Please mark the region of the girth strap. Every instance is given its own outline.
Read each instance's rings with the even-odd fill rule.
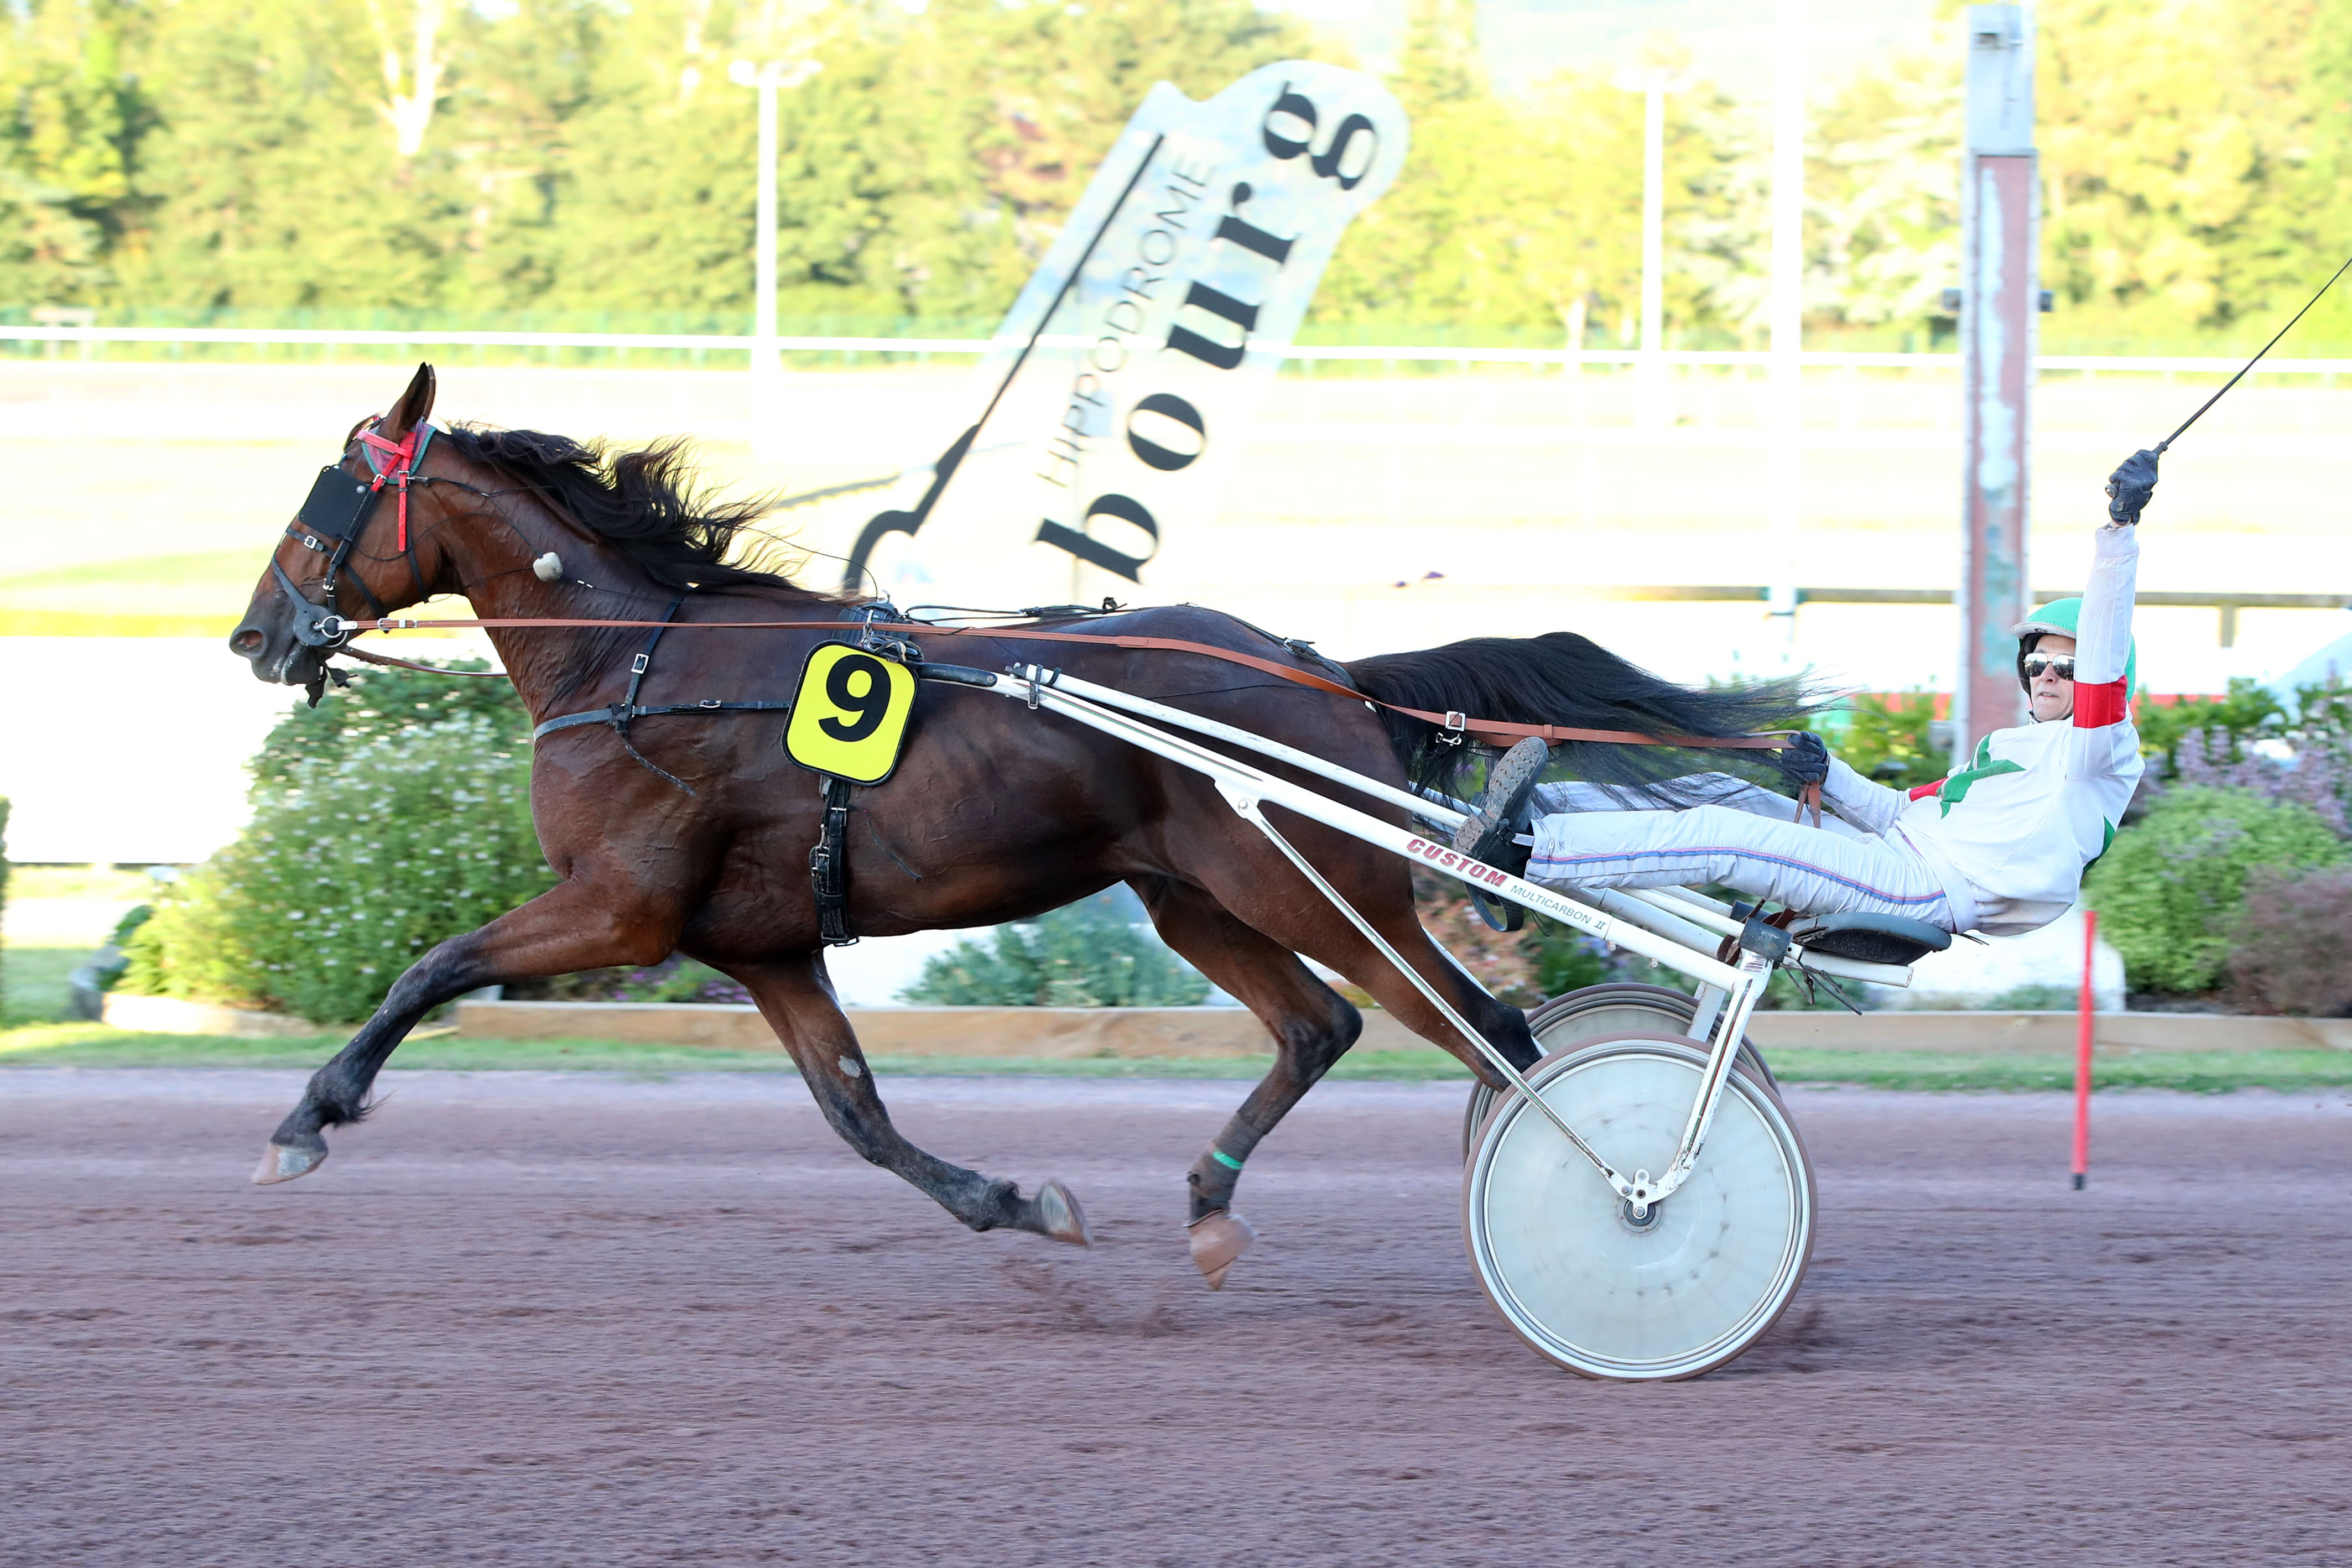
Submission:
[[[824,781],[820,836],[809,855],[810,874],[819,919],[819,936],[826,946],[856,945],[858,939],[849,927],[847,911],[846,827],[850,811],[850,785],[844,779],[829,777]]]

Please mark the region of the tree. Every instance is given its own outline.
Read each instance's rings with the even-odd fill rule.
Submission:
[[[149,105],[124,58],[127,46],[134,56],[140,14],[109,0],[66,4],[9,7],[0,18],[0,299],[80,305],[105,299],[112,281],[110,260],[136,215],[130,174],[134,146],[152,123]]]

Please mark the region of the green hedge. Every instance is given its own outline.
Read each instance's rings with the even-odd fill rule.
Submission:
[[[2100,931],[2124,959],[2129,986],[2136,990],[2193,992],[2210,990],[2221,981],[2238,935],[2249,875],[2263,866],[2291,872],[2336,865],[2347,850],[2315,812],[2299,804],[2269,800],[2249,789],[2179,786],[2166,791],[2142,820],[2121,833],[2085,879],[2085,898],[2100,915]]]
[[[988,945],[969,939],[928,960],[919,981],[899,994],[905,1003],[948,1006],[1159,1007],[1198,1005],[1208,996],[1209,983],[1153,935],[1132,923],[1115,894],[1105,894],[1045,915],[1034,923],[1001,926]]]

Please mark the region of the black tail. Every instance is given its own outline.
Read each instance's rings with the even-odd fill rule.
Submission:
[[[1530,639],[1474,638],[1423,651],[1370,656],[1344,666],[1363,691],[1385,703],[1507,722],[1632,731],[1648,735],[1732,737],[1785,726],[1821,706],[1796,677],[1701,690],[1676,685],[1636,667],[1581,635],[1558,631]],[[1578,779],[1635,789],[1661,806],[1675,804],[1671,796],[1647,788],[1667,779],[1703,770],[1728,771],[1784,782],[1777,751],[1722,750],[1580,742],[1565,744],[1555,752],[1555,768]],[[1415,783],[1448,789],[1467,748],[1444,743],[1439,726],[1384,709],[1381,714],[1394,750]]]

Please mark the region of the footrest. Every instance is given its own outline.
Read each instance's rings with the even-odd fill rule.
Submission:
[[[1801,915],[1790,924],[1790,935],[1800,946],[1829,956],[1866,963],[1907,967],[1927,954],[1949,948],[1951,934],[1925,922],[1903,916],[1865,913],[1847,913],[1821,915]]]

